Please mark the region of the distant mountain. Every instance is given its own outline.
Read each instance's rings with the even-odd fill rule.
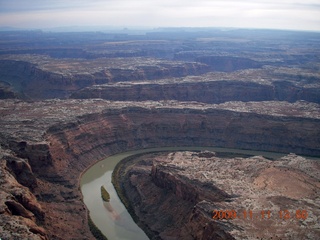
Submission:
[[[24,30],[26,29],[12,27],[8,26],[2,26],[4,27],[0,27],[0,31],[19,31]]]

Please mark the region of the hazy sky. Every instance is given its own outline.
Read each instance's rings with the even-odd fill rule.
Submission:
[[[320,0],[244,0],[240,1],[232,0],[0,0],[0,26],[5,26],[29,28],[46,28],[66,26],[109,26],[130,27],[134,26],[145,27],[220,27],[261,28],[312,30],[320,31]]]

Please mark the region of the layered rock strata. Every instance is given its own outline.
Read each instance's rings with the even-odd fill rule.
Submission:
[[[39,222],[44,221],[44,212],[40,204],[35,196],[31,191],[37,187],[37,180],[32,171],[30,166],[26,160],[14,156],[12,152],[4,150],[0,147],[0,173],[1,177],[0,188],[0,219],[2,224],[0,226],[0,235],[1,239],[43,239],[41,240],[49,239],[46,230],[42,227],[38,226]]]
[[[168,154],[150,154],[132,159],[120,164],[116,178],[119,182],[121,193],[129,202],[129,208],[138,218],[139,223],[146,229],[152,239],[318,239],[320,235],[319,226],[320,186],[319,181],[320,177],[319,173],[320,165],[318,161],[310,160],[291,154],[276,160],[269,160],[261,156],[248,157],[222,158],[216,156],[211,152],[177,152]],[[225,215],[215,212],[215,210],[224,212],[233,211],[233,215]]]
[[[199,62],[204,63],[210,66],[212,71],[219,71],[230,72],[245,69],[261,68],[263,64],[248,58],[239,57],[223,56],[207,56],[203,55],[205,56],[200,56],[196,58],[196,61]]]
[[[38,236],[53,239],[78,238],[92,239],[87,223],[87,215],[79,189],[78,180],[80,173],[99,159],[123,151],[149,147],[174,146],[216,146],[285,152],[293,152],[300,154],[320,155],[319,143],[320,129],[319,105],[305,102],[290,103],[284,102],[230,102],[218,105],[169,101],[151,102],[112,102],[98,99],[88,100],[52,100],[30,103],[14,100],[0,101],[0,141],[2,149],[9,152],[9,157],[2,157],[1,171],[5,172],[10,167],[11,175],[21,184],[29,188],[20,198],[25,199],[29,191],[36,197],[28,197],[36,202],[30,206],[10,192],[10,187],[2,187],[6,200],[2,204],[1,218],[9,220],[19,218],[22,224],[29,226],[30,219],[41,228],[37,230],[32,226],[22,234],[7,230],[6,234],[23,238],[36,231]],[[9,158],[18,160],[8,162]],[[14,183],[9,181],[9,186]]]
[[[300,87],[287,81],[276,81],[270,84],[266,83],[257,83],[253,81],[212,80],[196,82],[188,82],[183,80],[180,82],[173,83],[165,82],[122,83],[98,85],[83,89],[72,94],[71,98],[81,99],[94,98],[99,98],[116,101],[128,101],[165,100],[194,101],[208,103],[221,103],[231,101],[286,101],[293,102],[303,100],[311,102],[320,103],[320,87]]]
[[[205,64],[194,62],[176,62],[151,58],[106,58],[87,60],[89,59],[56,59],[43,55],[3,55],[0,60],[0,80],[11,86],[11,89],[17,93],[22,97],[34,99],[64,98],[68,97],[71,93],[83,88],[96,84],[102,84],[111,82],[128,81],[137,81],[159,79],[169,77],[180,77],[190,75],[198,75],[209,71],[209,67]]]
[[[83,89],[72,94],[71,98],[101,98],[109,100],[124,101],[167,100],[190,101],[195,101],[209,103],[220,103],[230,101],[286,101],[293,102],[301,100],[312,102],[320,103],[320,87],[319,83],[320,75],[317,73],[312,74],[300,69],[299,76],[296,69],[282,68],[270,68],[263,69],[250,69],[230,73],[212,72],[198,76],[189,76],[181,78],[169,79],[163,79],[154,81],[132,82],[121,82],[117,83],[96,85]]]

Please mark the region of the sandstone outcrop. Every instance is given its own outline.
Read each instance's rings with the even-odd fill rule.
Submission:
[[[224,157],[214,156],[197,152],[177,152],[175,153],[165,153],[149,154],[131,158],[118,166],[115,178],[120,187],[120,196],[124,196],[132,213],[137,217],[138,221],[147,231],[151,239],[272,239],[317,239],[320,235],[318,218],[319,214],[319,170],[320,166],[318,161],[303,158],[293,154],[274,160],[267,159],[261,156],[247,157]],[[219,215],[215,210],[225,212],[233,210],[235,215]]]
[[[87,211],[83,203],[78,181],[80,174],[93,163],[109,155],[123,151],[150,147],[173,146],[215,146],[272,151],[320,156],[319,76],[319,34],[272,31],[261,31],[236,30],[232,31],[183,29],[182,31],[163,30],[130,34],[126,29],[121,33],[48,33],[40,31],[14,32],[2,32],[0,44],[0,97],[7,100],[0,100],[0,167],[1,175],[0,194],[0,225],[1,239],[94,239],[88,228]],[[153,176],[162,191],[173,192],[185,199],[182,205],[172,193],[165,201],[164,210],[172,208],[174,215],[171,219],[166,217],[154,223],[154,229],[159,229],[161,221],[173,223],[185,221],[185,212],[193,209],[181,231],[181,236],[210,239],[229,238],[231,226],[218,221],[205,225],[211,206],[204,198],[214,199],[212,194],[195,196],[188,188],[189,182],[180,181],[180,190],[175,188],[170,180],[179,181],[177,177],[170,177],[163,168],[159,173],[168,176],[168,182]],[[227,191],[198,182],[194,185],[218,193],[215,200],[223,201],[234,197]],[[161,234],[167,237],[177,235],[174,229]],[[61,100],[52,98],[69,98],[72,93],[75,99]],[[145,196],[145,201],[153,201],[156,197]],[[212,158],[209,153],[197,157]],[[138,180],[133,177],[129,180],[138,185]],[[269,171],[259,180],[264,181]],[[34,101],[37,99],[51,99],[44,101]],[[277,170],[271,173],[278,176]],[[123,101],[114,102],[105,99]],[[16,98],[28,100],[24,102]],[[154,171],[161,168],[155,166]]]
[[[205,64],[194,62],[177,62],[147,58],[104,58],[87,60],[83,59],[54,59],[47,56],[39,55],[3,55],[0,61],[0,80],[11,86],[11,90],[16,92],[23,98],[34,99],[67,98],[71,93],[83,88],[96,84],[102,84],[111,82],[128,81],[137,81],[159,79],[169,77],[180,77],[190,75],[198,75],[209,71],[209,67]]]
[[[45,217],[44,212],[35,195],[26,187],[30,187],[34,188],[36,184],[35,176],[30,171],[30,167],[26,165],[25,160],[16,157],[13,159],[13,153],[9,151],[6,151],[0,148],[0,173],[1,177],[0,194],[0,218],[2,223],[0,227],[1,237],[3,239],[27,239],[25,238],[34,239],[49,239],[46,230],[38,226],[36,222],[43,222]],[[22,172],[31,179],[22,179],[21,174]],[[18,171],[20,175],[17,175],[17,169]],[[16,181],[20,180],[21,184]],[[12,169],[12,165],[14,165],[14,169]]]
[[[239,78],[235,80],[231,80],[234,76],[225,75],[227,76],[209,73],[198,77],[187,77],[180,79],[170,79],[155,81],[145,81],[141,83],[137,82],[125,82],[110,84],[95,85],[78,91],[72,94],[71,98],[83,99],[92,98],[100,98],[108,100],[119,101],[174,100],[183,101],[194,101],[208,103],[221,103],[231,101],[284,101],[293,102],[301,100],[312,102],[320,103],[320,87],[316,84],[312,86],[299,86],[299,82],[271,79],[265,79],[261,80],[253,78],[241,79],[245,73],[239,73]],[[260,71],[257,71],[257,76],[262,77]],[[267,77],[272,78],[272,75]],[[250,73],[253,74],[255,70]]]
[[[1,145],[3,149],[11,149],[11,153],[6,164],[20,183],[30,187],[36,199],[34,204],[26,204],[27,201],[21,200],[20,205],[3,202],[2,209],[11,207],[11,211],[18,212],[27,217],[29,213],[19,210],[21,205],[36,216],[38,226],[44,228],[49,238],[58,239],[64,239],[67,231],[68,237],[93,239],[87,225],[87,215],[78,186],[78,177],[83,170],[98,160],[115,153],[139,148],[169,146],[216,146],[284,152],[293,152],[319,156],[320,117],[318,104],[303,102],[290,103],[284,102],[229,102],[222,104],[207,104],[170,101],[146,102],[114,102],[97,99],[86,100],[51,100],[31,103],[15,100],[6,100],[0,101],[1,121]],[[37,209],[37,204],[41,204],[41,210]],[[2,216],[8,218],[6,214]]]

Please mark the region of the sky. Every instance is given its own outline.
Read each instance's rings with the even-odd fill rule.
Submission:
[[[58,27],[75,26],[94,26],[129,27],[150,27],[154,28],[159,27],[218,27],[280,29],[303,30],[320,31],[320,0],[245,0],[241,1],[231,0],[0,0],[0,27],[9,27],[35,29],[45,29]]]

